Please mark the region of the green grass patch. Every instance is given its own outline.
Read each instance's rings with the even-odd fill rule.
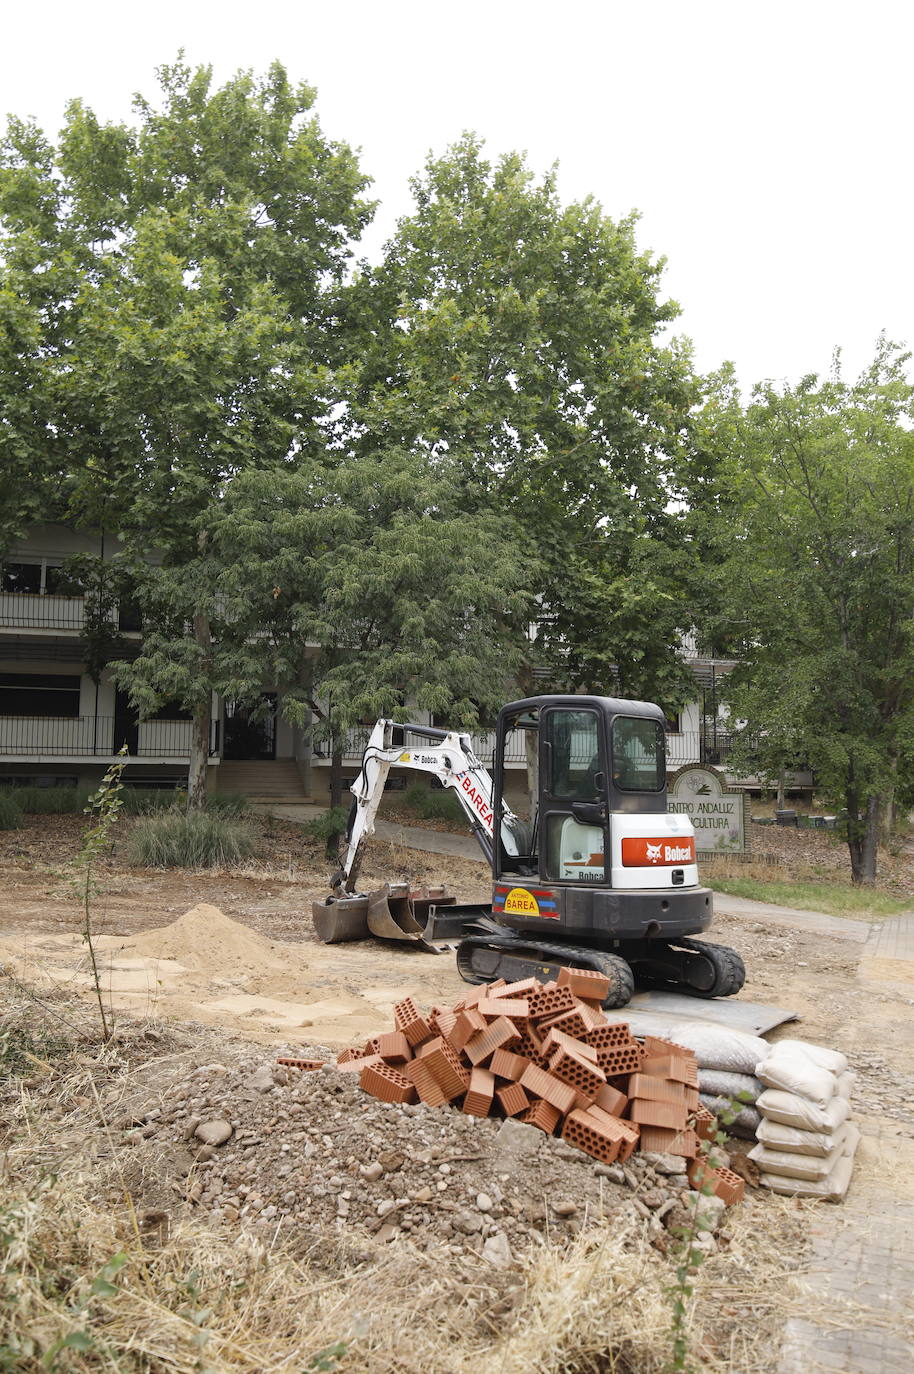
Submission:
[[[743,898],[807,910],[813,910],[840,917],[859,918],[888,917],[914,911],[914,902],[900,900],[871,889],[838,883],[824,883],[805,881],[770,881],[752,878],[724,877],[717,878],[706,870],[705,880],[715,891]]]
[[[5,794],[0,794],[0,830],[12,830],[20,828],[22,820],[22,811],[13,797]]]
[[[256,837],[250,825],[242,819],[207,811],[186,814],[174,811],[138,819],[128,840],[128,859],[134,866],[158,868],[176,867],[201,868],[229,866],[249,857],[255,849]]]
[[[402,795],[402,807],[422,819],[456,822],[465,820],[465,814],[461,805],[452,789],[432,788],[421,782],[416,781],[406,788]]]

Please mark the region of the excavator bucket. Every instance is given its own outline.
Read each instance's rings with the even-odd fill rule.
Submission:
[[[428,941],[430,918],[437,907],[452,905],[456,899],[447,895],[443,888],[430,888],[427,893],[411,892],[407,883],[384,886],[366,896],[343,898],[330,897],[327,901],[312,903],[312,913],[315,930],[322,943],[334,943],[367,939],[372,935],[378,938],[413,942],[427,952],[437,954],[443,952]]]

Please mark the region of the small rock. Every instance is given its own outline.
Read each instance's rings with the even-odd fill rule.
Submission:
[[[399,1227],[391,1223],[386,1223],[379,1228],[376,1234],[378,1240],[382,1243],[387,1243],[394,1239],[399,1233]]]
[[[413,1201],[417,1203],[428,1203],[434,1196],[433,1191],[430,1187],[426,1186],[418,1190],[414,1196]]]
[[[269,1065],[263,1065],[248,1079],[245,1086],[250,1089],[262,1092],[270,1091],[274,1086],[274,1080],[272,1070]]]
[[[623,1169],[617,1165],[608,1165],[601,1163],[597,1163],[594,1169],[595,1175],[610,1179],[613,1183],[622,1184],[626,1181]]]
[[[361,1176],[368,1182],[376,1182],[384,1175],[384,1166],[379,1162],[376,1161],[369,1164],[361,1166],[359,1171]]]
[[[213,1120],[200,1123],[195,1129],[194,1136],[199,1139],[206,1145],[218,1146],[223,1144],[229,1140],[233,1133],[233,1128],[229,1123],[223,1120]]]
[[[553,1203],[552,1209],[555,1214],[560,1217],[570,1217],[576,1215],[578,1210],[577,1204],[569,1199],[560,1199]]]
[[[405,1162],[405,1157],[401,1152],[395,1151],[389,1151],[379,1155],[378,1159],[383,1168],[387,1172],[395,1172],[401,1168]]]
[[[645,1206],[654,1211],[662,1207],[667,1200],[667,1196],[662,1189],[656,1188],[645,1191],[640,1195],[641,1199]]]
[[[496,1231],[485,1242],[482,1248],[482,1258],[497,1268],[506,1268],[514,1261],[507,1237],[504,1232]]]
[[[651,1165],[658,1174],[670,1176],[685,1175],[687,1168],[687,1159],[665,1153],[651,1152],[642,1152],[641,1159],[646,1163]]]
[[[534,1127],[508,1117],[500,1126],[495,1136],[494,1146],[497,1152],[519,1158],[533,1155],[540,1149],[543,1133]]]
[[[481,1191],[476,1198],[476,1206],[478,1210],[484,1213],[490,1212],[494,1206],[493,1199],[487,1194]]]
[[[396,1203],[392,1198],[383,1199],[377,1204],[376,1211],[377,1216],[384,1218],[395,1208]]]
[[[474,1234],[481,1230],[483,1225],[482,1219],[476,1215],[464,1212],[459,1214],[455,1219],[454,1225],[457,1230],[467,1235]]]

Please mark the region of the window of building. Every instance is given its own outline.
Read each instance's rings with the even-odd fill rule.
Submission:
[[[34,563],[20,562],[4,562],[0,576],[0,589],[5,592],[23,594],[39,594],[41,590],[42,572],[42,564],[38,562]]]
[[[80,713],[80,677],[76,675],[9,673],[0,673],[0,717],[18,716],[52,718],[77,718]]]

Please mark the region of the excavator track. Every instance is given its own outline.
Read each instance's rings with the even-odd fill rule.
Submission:
[[[593,969],[610,979],[610,990],[602,1005],[608,1009],[626,1006],[634,993],[634,978],[629,964],[619,956],[595,949],[567,944],[555,945],[492,933],[466,936],[458,945],[456,957],[458,970],[464,981],[476,984],[487,982],[503,977],[509,982],[533,976],[545,981],[554,980],[563,966]]]
[[[745,967],[739,954],[732,948],[684,937],[672,941],[660,943],[631,959],[634,974],[638,987],[679,992],[706,999],[731,996],[740,991],[745,982]]]

